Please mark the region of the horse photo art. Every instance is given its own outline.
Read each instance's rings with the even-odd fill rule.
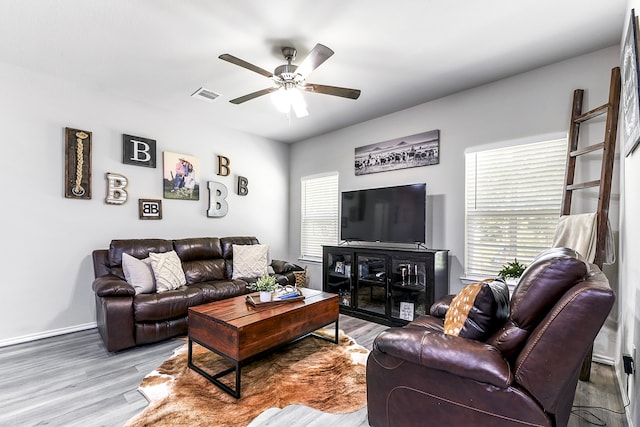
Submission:
[[[439,129],[369,145],[355,148],[355,175],[361,175],[386,171],[439,164]]]

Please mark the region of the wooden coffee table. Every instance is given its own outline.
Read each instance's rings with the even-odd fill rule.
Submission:
[[[239,399],[241,390],[241,366],[260,354],[282,345],[310,335],[319,328],[335,323],[335,338],[328,340],[338,344],[338,322],[339,314],[338,295],[310,289],[302,288],[304,300],[273,305],[255,307],[246,302],[245,295],[192,307],[188,311],[188,366],[234,397]],[[231,368],[212,375],[195,365],[192,358],[192,347],[194,342],[222,356],[233,364]],[[235,390],[219,379],[235,371]],[[315,335],[323,339],[327,338]]]

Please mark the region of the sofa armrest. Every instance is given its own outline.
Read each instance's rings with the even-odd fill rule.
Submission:
[[[105,275],[97,278],[93,281],[92,288],[96,294],[101,297],[131,297],[135,296],[135,290],[133,286],[115,275]]]
[[[295,264],[283,260],[279,260],[273,259],[270,265],[273,269],[276,274],[284,274],[288,272],[297,271],[304,271],[304,268]]]
[[[485,343],[417,328],[391,328],[378,335],[374,342],[374,351],[378,351],[400,359],[432,369],[448,372],[454,375],[489,384],[502,388],[506,388],[512,383],[513,379],[510,367],[496,348]]]
[[[452,301],[455,296],[454,294],[449,294],[451,295],[446,295],[437,300],[431,305],[430,310],[430,315],[440,318],[444,319]]]

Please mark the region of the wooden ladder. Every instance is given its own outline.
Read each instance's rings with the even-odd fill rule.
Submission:
[[[586,112],[582,113],[582,105],[584,90],[579,88],[574,91],[569,136],[564,191],[561,211],[561,215],[570,215],[573,191],[594,187],[599,187],[599,192],[597,208],[597,230],[596,253],[594,263],[602,269],[605,258],[605,252],[607,233],[607,227],[611,190],[612,176],[615,154],[619,108],[621,80],[619,67],[612,68],[608,103]],[[576,167],[576,159],[580,156],[602,149],[602,162],[600,179],[581,183],[574,183],[574,178]],[[587,121],[606,113],[605,133],[604,141],[599,143],[581,148],[578,147],[580,125]],[[583,363],[580,375],[580,380],[589,381],[590,374],[592,347]]]

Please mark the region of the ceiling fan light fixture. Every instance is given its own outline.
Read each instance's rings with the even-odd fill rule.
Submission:
[[[288,64],[278,66],[273,73],[255,65],[229,54],[222,54],[218,58],[259,74],[272,80],[274,86],[247,94],[230,100],[229,103],[240,104],[264,95],[272,94],[272,101],[280,111],[289,115],[292,108],[298,118],[307,116],[306,102],[302,96],[301,90],[315,93],[335,96],[352,99],[358,99],[361,90],[317,84],[306,83],[307,76],[334,54],[333,50],[323,45],[318,43],[306,56],[299,66],[291,63],[297,53],[294,47],[282,47],[282,53]]]
[[[296,87],[288,88],[284,86],[271,93],[271,98],[274,105],[278,111],[284,114],[290,114],[292,108],[297,118],[306,117],[308,114],[306,103],[300,91]]]
[[[278,111],[287,115],[290,111],[290,105],[289,101],[288,96],[285,89],[282,87],[275,91],[271,94],[271,98],[272,102]]]
[[[290,104],[293,109],[295,114],[297,118],[307,117],[309,114],[307,110],[307,106],[302,94],[296,87],[287,91],[290,97]]]

